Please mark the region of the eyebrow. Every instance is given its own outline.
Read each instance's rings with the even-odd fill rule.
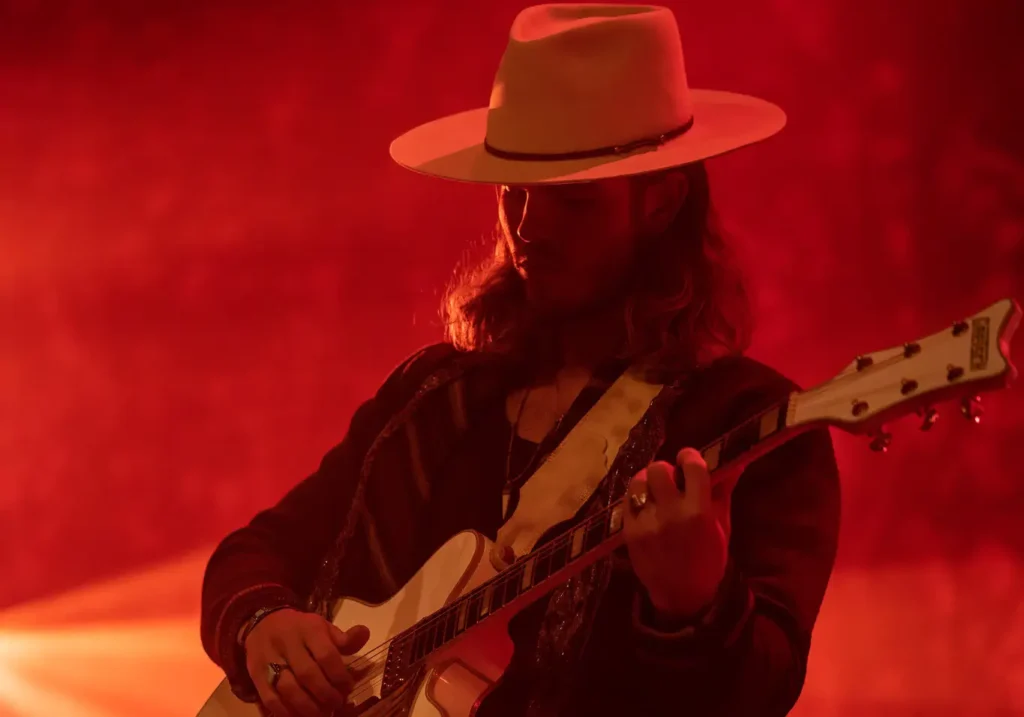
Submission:
[[[599,192],[585,184],[569,184],[556,187],[556,192],[561,195],[570,198],[593,198],[599,196]]]

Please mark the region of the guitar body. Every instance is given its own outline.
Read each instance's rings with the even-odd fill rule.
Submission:
[[[626,499],[620,499],[570,525],[569,515],[557,516],[539,506],[533,510],[554,527],[567,527],[535,550],[539,534],[518,531],[508,564],[492,559],[493,543],[473,530],[459,533],[442,546],[393,598],[377,606],[345,598],[336,605],[335,622],[342,629],[361,624],[370,628],[369,646],[350,658],[357,683],[350,697],[361,717],[474,717],[484,697],[496,687],[511,660],[514,646],[507,632],[510,618],[538,598],[624,544]],[[873,434],[872,448],[884,451],[891,437],[882,424],[913,411],[926,418],[922,428],[927,430],[935,420],[934,402],[960,397],[962,414],[976,424],[979,418],[977,392],[1004,388],[1018,373],[1007,357],[1008,344],[1022,313],[1014,300],[1003,299],[978,314],[922,339],[858,357],[833,379],[809,390],[792,392],[780,402],[751,418],[700,450],[714,481],[720,473],[735,476],[748,464],[812,427],[834,426],[850,432]],[[259,717],[259,709],[236,699],[226,683],[220,685],[200,712],[198,717]],[[607,438],[596,447],[583,442],[569,450],[574,459],[607,449]],[[558,500],[531,482],[522,491],[537,490],[536,506]],[[579,460],[567,462],[579,470]]]
[[[361,624],[369,627],[370,637],[365,646],[348,660],[370,657],[374,666],[383,669],[388,651],[373,654],[378,646],[414,626],[457,598],[495,576],[496,572],[490,561],[492,542],[476,531],[463,531],[447,541],[395,595],[385,602],[373,605],[349,598],[340,599],[336,606],[334,623],[342,629]],[[497,685],[512,656],[513,645],[507,631],[509,615],[499,613],[428,658],[423,678],[410,687],[416,694],[401,694],[367,706],[360,714],[369,717],[403,714],[413,717],[472,717],[484,697]],[[261,717],[258,708],[236,698],[225,679],[217,688],[200,711],[197,717]],[[359,682],[352,696],[355,705],[366,704],[371,697],[381,697],[380,679]],[[408,711],[396,709],[396,699],[408,703]]]

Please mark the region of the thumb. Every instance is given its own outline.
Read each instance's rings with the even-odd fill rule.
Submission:
[[[369,629],[365,626],[361,625],[353,626],[347,630],[343,631],[331,623],[330,628],[330,633],[332,641],[342,654],[353,654],[363,646],[368,641],[370,634]]]

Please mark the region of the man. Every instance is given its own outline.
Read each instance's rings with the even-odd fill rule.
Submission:
[[[363,626],[335,627],[322,616],[341,595],[378,603],[394,593],[447,538],[468,527],[492,537],[517,513],[522,487],[616,378],[632,366],[668,389],[653,403],[599,488],[606,497],[628,492],[632,508],[625,517],[626,550],[595,566],[518,615],[510,624],[517,651],[501,685],[478,708],[483,717],[558,715],[783,715],[794,705],[803,684],[811,632],[835,558],[839,513],[838,475],[828,431],[808,432],[713,484],[698,448],[795,390],[792,383],[742,354],[748,339],[745,295],[712,218],[704,159],[767,138],[784,125],[782,110],[758,98],[687,88],[678,29],[670,10],[649,7],[556,5],[530,8],[516,18],[488,108],[455,115],[413,130],[394,142],[391,156],[416,172],[497,186],[500,236],[493,257],[452,286],[444,305],[447,341],[410,357],[359,410],[343,442],[326,455],[318,471],[220,545],[208,565],[203,597],[203,643],[212,659],[223,667],[235,692],[278,715],[318,715],[345,707],[355,679],[343,660],[369,639]]]

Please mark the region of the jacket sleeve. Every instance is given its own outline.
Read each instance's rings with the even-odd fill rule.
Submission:
[[[667,625],[660,621],[639,586],[634,599],[631,634],[638,680],[644,674],[644,684],[666,686],[666,692],[652,690],[647,715],[679,715],[685,705],[687,714],[718,715],[786,715],[802,691],[813,628],[835,560],[839,525],[839,490],[838,473],[829,429],[816,429],[795,438],[750,465],[743,474],[733,496],[729,563],[718,594],[709,611],[691,625]]]
[[[341,443],[328,452],[315,472],[292,488],[276,505],[257,514],[249,524],[227,535],[214,551],[206,568],[202,590],[201,635],[204,650],[224,671],[236,695],[249,702],[257,697],[246,668],[244,652],[237,644],[237,634],[253,614],[262,607],[292,606],[302,610],[323,556],[340,531],[351,503],[364,455],[388,419],[411,394],[435,364],[439,350],[434,346],[412,356],[393,372],[374,396],[355,411],[348,431]]]

